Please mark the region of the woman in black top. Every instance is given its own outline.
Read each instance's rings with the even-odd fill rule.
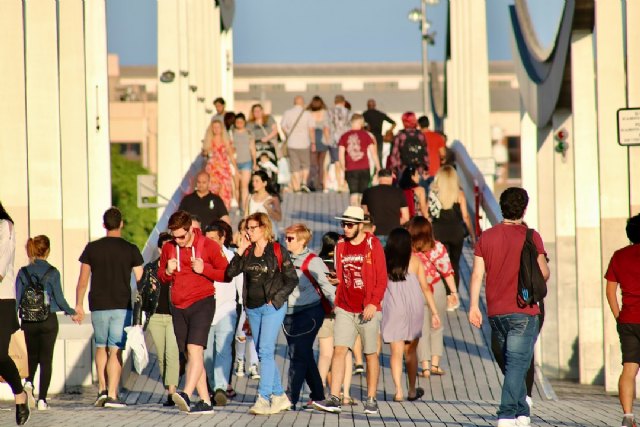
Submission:
[[[138,290],[133,313],[134,325],[142,325],[142,311],[147,316],[143,327],[144,331],[148,327],[156,347],[160,371],[163,379],[164,385],[168,392],[167,400],[162,405],[166,407],[175,405],[171,396],[175,393],[179,379],[179,352],[174,331],[170,307],[170,287],[161,284],[157,274],[159,262],[159,258],[144,265],[142,278],[138,284]],[[157,243],[160,254],[164,243],[172,239],[169,233],[164,232],[159,235]]]
[[[275,362],[275,345],[286,313],[288,297],[298,284],[298,277],[288,252],[273,240],[272,224],[267,214],[256,213],[247,217],[246,223],[247,233],[240,238],[238,249],[239,256],[234,257],[227,268],[227,275],[232,278],[243,272],[244,278],[243,299],[251,328],[258,352],[260,364],[260,381],[258,389],[259,395],[254,406],[250,410],[251,414],[268,415],[290,409],[291,403],[285,394],[281,383],[279,370]]]

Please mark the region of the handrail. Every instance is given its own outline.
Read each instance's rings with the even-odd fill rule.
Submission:
[[[156,224],[154,228],[150,234],[142,252],[145,263],[152,261],[157,253],[157,240],[160,233],[167,230],[168,221],[171,215],[177,210],[184,195],[190,193],[193,188],[193,183],[198,173],[203,170],[205,163],[204,157],[198,155],[183,178],[180,185],[173,194]]]
[[[490,187],[487,185],[483,175],[469,155],[465,147],[460,141],[456,140],[450,147],[455,154],[457,169],[463,191],[467,200],[467,206],[472,213],[475,219],[474,223],[477,235],[481,233],[480,226],[480,220],[481,216],[479,207],[481,207],[488,221],[493,225],[499,223],[503,218],[499,205]]]

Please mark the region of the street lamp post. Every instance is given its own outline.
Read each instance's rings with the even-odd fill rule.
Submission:
[[[427,4],[432,5],[437,5],[440,0],[421,0],[421,5],[420,9],[416,8],[410,11],[408,15],[408,19],[413,22],[419,22],[421,34],[422,66],[422,73],[423,85],[422,89],[423,95],[423,107],[425,115],[431,115],[432,112],[430,98],[430,82],[428,58],[428,45],[434,43],[434,34],[428,32],[431,24],[427,19]]]

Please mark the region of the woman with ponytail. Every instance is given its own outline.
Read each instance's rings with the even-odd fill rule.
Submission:
[[[26,289],[33,284],[39,283],[44,286],[45,298],[49,305],[46,319],[39,321],[30,320],[25,317],[25,313],[21,313],[23,329],[27,346],[29,371],[29,375],[25,380],[24,388],[28,395],[29,400],[35,402],[33,387],[35,373],[38,366],[40,367],[40,376],[37,406],[38,410],[48,410],[47,395],[51,379],[54,348],[59,328],[56,312],[64,311],[68,315],[76,315],[75,311],[68,303],[63,294],[59,271],[47,262],[50,251],[50,240],[45,234],[28,239],[26,249],[30,262],[28,266],[21,268],[17,276],[16,285],[16,298],[19,308]]]

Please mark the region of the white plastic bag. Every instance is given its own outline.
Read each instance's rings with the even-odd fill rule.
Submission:
[[[278,175],[277,180],[278,184],[283,184],[285,185],[290,183],[291,177],[289,165],[288,158],[282,156],[277,163],[278,171]]]
[[[131,350],[133,358],[134,369],[140,375],[146,367],[149,361],[149,357],[145,341],[143,328],[140,325],[136,326],[125,327],[125,332],[127,333],[126,350]]]

